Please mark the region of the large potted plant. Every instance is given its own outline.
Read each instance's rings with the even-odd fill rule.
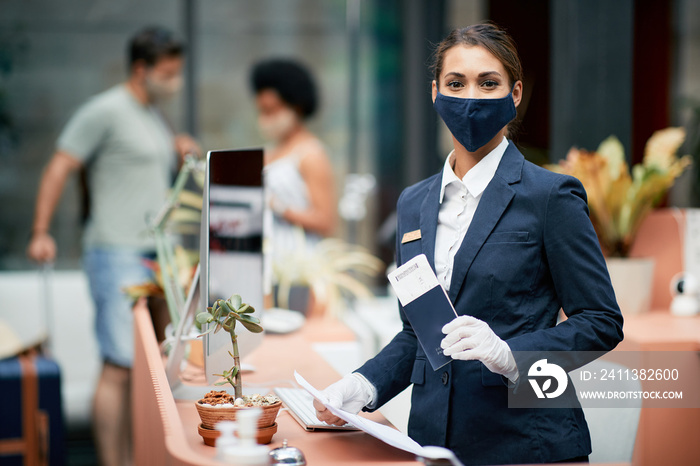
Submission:
[[[274,395],[255,395],[249,396],[243,395],[240,358],[237,340],[236,328],[238,324],[242,325],[245,329],[254,333],[261,333],[263,329],[258,318],[252,315],[255,311],[254,307],[242,302],[241,295],[233,295],[228,300],[217,299],[212,307],[208,307],[206,312],[199,313],[196,317],[198,325],[209,325],[202,335],[223,330],[230,335],[233,350],[229,353],[233,360],[233,366],[221,374],[213,374],[224,378],[215,385],[224,385],[229,384],[234,390],[234,396],[224,391],[211,391],[195,403],[202,422],[199,431],[207,444],[212,444],[218,433],[214,430],[217,422],[225,420],[235,420],[237,411],[258,406],[263,410],[258,422],[258,443],[269,443],[277,428],[275,421],[278,412],[281,406],[281,400]]]
[[[373,297],[372,293],[362,280],[374,278],[384,271],[385,266],[382,261],[360,246],[351,244],[336,238],[325,238],[311,248],[303,247],[305,243],[303,229],[297,229],[299,248],[289,251],[273,264],[273,279],[275,283],[274,301],[278,307],[296,310],[306,313],[308,317],[326,316],[339,317],[342,311],[345,298],[359,299]],[[306,289],[306,301],[300,309],[292,305],[296,294]]]
[[[608,267],[620,306],[625,313],[643,313],[649,308],[654,265],[652,259],[642,258],[629,259],[629,253],[641,224],[654,207],[660,203],[676,180],[691,163],[691,156],[678,157],[677,152],[685,138],[685,129],[672,127],[657,131],[647,141],[642,162],[633,166],[631,173],[626,162],[623,146],[614,135],[604,140],[594,152],[572,148],[565,159],[557,165],[547,166],[551,170],[578,178],[586,190],[591,219],[607,261]]]

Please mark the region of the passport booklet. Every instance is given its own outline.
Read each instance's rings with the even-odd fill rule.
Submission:
[[[445,335],[442,332],[442,327],[456,318],[457,314],[445,290],[439,282],[428,261],[423,253],[408,261],[388,275],[389,282],[394,290],[434,372],[450,362],[452,358],[444,355],[440,344]]]

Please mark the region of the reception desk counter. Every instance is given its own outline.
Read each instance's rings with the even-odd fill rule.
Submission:
[[[134,419],[134,457],[136,465],[218,465],[223,464],[214,459],[215,449],[204,444],[196,429],[200,421],[193,401],[175,401],[167,381],[161,356],[149,314],[145,304],[139,303],[134,307],[135,329],[135,357],[132,382],[132,407]],[[313,342],[348,340],[354,339],[353,334],[341,324],[333,321],[307,321],[303,330],[287,335],[267,335],[263,346],[253,353],[247,361],[256,367],[256,372],[245,375],[244,384],[267,386],[261,392],[269,391],[271,382],[282,385],[292,380],[295,369],[305,376],[309,382],[321,389],[340,377],[311,347]],[[281,410],[277,420],[278,430],[269,446],[273,448],[281,446],[283,440],[303,451],[309,465],[322,465],[327,466],[360,463],[370,465],[396,466],[418,464],[413,455],[391,447],[363,432],[305,432],[286,410]],[[375,421],[390,424],[377,412],[367,416]]]
[[[148,309],[144,303],[138,302],[134,309],[135,329],[135,356],[132,379],[132,397],[134,452],[134,465],[197,465],[212,466],[224,464],[215,459],[215,449],[205,445],[197,432],[197,427],[200,421],[193,401],[180,401],[174,399],[166,378],[163,359],[156,339]],[[264,344],[246,361],[256,366],[256,371],[245,376],[244,384],[261,386],[261,392],[267,392],[271,386],[288,385],[296,368],[311,384],[321,388],[337,380],[339,375],[312,347],[313,343],[352,340],[356,337],[341,323],[319,319],[308,321],[302,330],[289,335],[266,335]],[[286,438],[290,446],[301,448],[310,466],[356,465],[360,464],[390,466],[419,465],[413,455],[391,447],[363,432],[305,432],[287,411],[281,410],[277,418],[278,430],[269,446],[273,448],[279,447]],[[367,416],[373,420],[390,425],[382,415],[377,412]],[[202,383],[202,393],[207,390]],[[191,377],[189,370],[185,375]]]
[[[700,316],[690,317],[679,317],[671,315],[668,311],[653,311],[645,314],[626,316],[623,327],[625,337],[618,349],[628,351],[700,351]]]
[[[700,464],[700,443],[696,440],[700,429],[700,408],[648,408],[643,401],[633,460],[633,464],[647,466],[663,464],[685,465]],[[700,387],[700,316],[692,317],[675,317],[665,310],[661,310],[639,315],[626,316],[623,329],[626,337],[616,350],[623,351],[640,351],[645,356],[644,361],[653,361],[660,351],[681,351],[698,353],[698,357],[690,359],[683,373],[687,384],[696,387]],[[657,367],[652,362],[647,367]]]

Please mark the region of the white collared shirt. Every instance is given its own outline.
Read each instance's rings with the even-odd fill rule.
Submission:
[[[499,164],[508,145],[508,141],[505,137],[502,142],[467,172],[461,180],[456,176],[452,167],[454,151],[448,156],[443,169],[440,197],[440,205],[436,235],[434,263],[439,282],[449,291],[454,264],[454,258],[464,239],[484,191],[494,176]]]

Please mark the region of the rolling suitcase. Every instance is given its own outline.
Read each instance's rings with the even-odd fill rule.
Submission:
[[[21,465],[29,466],[40,465],[63,465],[65,461],[64,428],[60,388],[60,369],[54,360],[29,352],[16,357],[0,360],[0,464],[4,466]]]

